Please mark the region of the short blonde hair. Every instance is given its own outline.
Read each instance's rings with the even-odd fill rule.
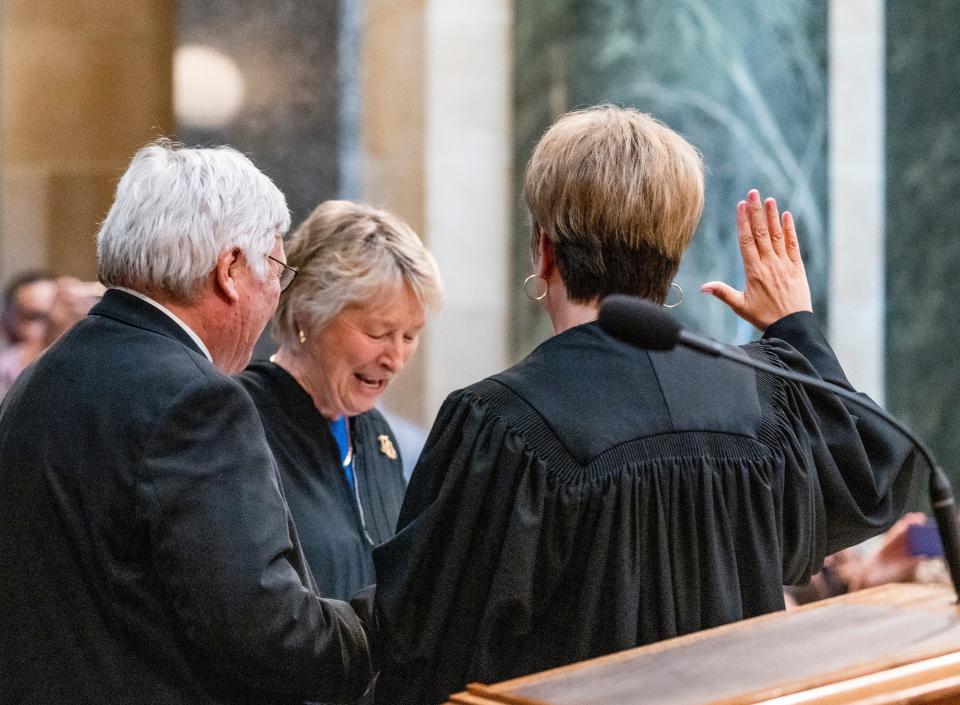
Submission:
[[[332,320],[348,304],[364,301],[404,283],[408,284],[426,312],[433,312],[439,308],[442,296],[442,286],[435,260],[412,229],[402,220],[389,212],[351,201],[335,200],[321,203],[299,227],[285,246],[288,264],[299,268],[299,274],[281,298],[273,322],[273,336],[284,346],[297,348],[299,330],[317,331]]]
[[[532,217],[532,247],[536,248],[541,232],[553,245],[560,273],[572,300],[585,302],[614,293],[631,293],[662,302],[701,217],[704,199],[703,166],[699,153],[685,139],[649,115],[636,110],[607,104],[571,112],[561,116],[539,141],[527,165],[524,181],[524,199]]]

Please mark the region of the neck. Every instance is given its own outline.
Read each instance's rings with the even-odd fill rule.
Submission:
[[[168,297],[151,293],[147,294],[170,311],[188,326],[203,342],[209,351],[216,367],[227,375],[240,373],[249,361],[249,352],[242,349],[242,342],[237,333],[240,322],[236,319],[238,312],[226,305],[214,294],[205,292],[193,303],[186,304]]]
[[[572,303],[572,302],[553,313],[548,312],[556,335],[571,328],[597,319],[598,315],[598,305],[594,302],[586,304]]]
[[[281,346],[277,352],[269,360],[289,373],[311,398],[319,413],[330,422],[344,414],[339,414],[330,409],[310,383],[309,378],[304,372],[304,368],[308,363],[285,346]]]
[[[542,303],[550,319],[555,335],[571,328],[598,319],[599,304],[596,299],[586,302],[574,302],[569,299],[566,288],[558,276],[551,278],[547,296]]]

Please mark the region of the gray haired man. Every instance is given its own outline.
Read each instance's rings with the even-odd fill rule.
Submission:
[[[243,369],[292,272],[285,264],[282,237],[290,223],[283,195],[247,158],[230,149],[181,149],[166,142],[141,148],[118,184],[115,200],[98,236],[99,278],[109,288],[101,302],[17,381],[0,410],[0,701],[24,703],[145,703],[288,702],[309,699],[341,700],[358,698],[369,685],[371,665],[365,628],[348,604],[318,597],[307,569],[255,407],[241,387],[227,375]]]

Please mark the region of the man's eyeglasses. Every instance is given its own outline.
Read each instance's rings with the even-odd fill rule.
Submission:
[[[279,281],[281,293],[287,289],[297,276],[299,270],[295,267],[291,266],[280,260],[268,254],[265,256],[270,260],[282,266],[280,273]]]

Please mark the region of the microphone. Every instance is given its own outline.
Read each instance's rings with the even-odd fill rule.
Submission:
[[[919,450],[930,468],[929,485],[930,496],[936,522],[944,550],[944,556],[956,594],[960,603],[960,541],[958,537],[954,498],[948,478],[924,442],[910,429],[866,397],[816,377],[782,369],[750,357],[741,348],[725,345],[705,336],[686,330],[661,307],[639,297],[620,294],[611,294],[603,299],[599,312],[599,323],[602,329],[612,336],[642,349],[660,351],[670,350],[679,345],[716,357],[720,357],[838,396],[871,412],[895,428]]]
[[[604,330],[615,337],[642,349],[664,351],[672,349],[679,344],[713,356],[728,356],[728,347],[710,338],[686,330],[660,306],[639,297],[617,294],[612,294],[603,299],[599,314],[599,323]],[[740,354],[739,348],[733,348]]]

